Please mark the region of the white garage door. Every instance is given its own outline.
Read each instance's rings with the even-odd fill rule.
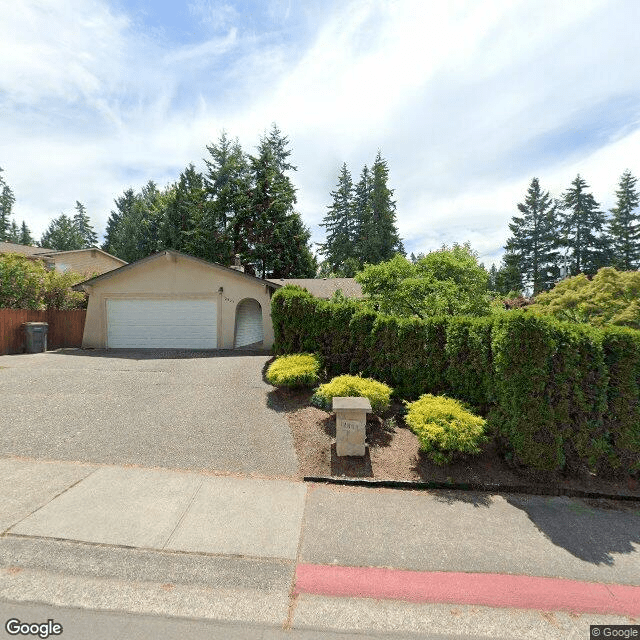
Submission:
[[[216,302],[211,300],[175,300],[128,299],[124,300],[107,300],[107,348],[179,348],[212,349],[217,347],[217,331]]]
[[[255,300],[251,299],[241,301],[237,308],[236,315],[236,326],[235,347],[240,347],[254,344],[263,340],[263,334],[262,311],[259,303]]]

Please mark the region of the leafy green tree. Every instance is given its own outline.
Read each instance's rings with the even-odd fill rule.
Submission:
[[[389,261],[367,266],[355,276],[374,308],[380,312],[402,316],[417,316],[422,318],[438,315],[465,315],[482,316],[490,313],[490,300],[487,288],[488,274],[478,263],[476,254],[467,243],[462,245],[455,244],[450,248],[444,246],[438,251],[431,252],[414,264],[399,253]]]
[[[83,246],[80,248],[88,248],[97,246],[97,236],[91,223],[89,216],[87,215],[85,206],[81,202],[77,201],[75,207],[76,211],[73,220],[79,235],[82,239]]]
[[[611,267],[603,267],[590,279],[583,274],[567,278],[559,282],[551,291],[540,294],[529,308],[532,312],[550,315],[562,320],[591,324],[596,326],[615,325],[640,329],[640,271],[618,271]]]
[[[556,206],[548,192],[541,190],[538,178],[533,178],[527,192],[524,202],[517,204],[518,209],[522,215],[513,217],[509,227],[513,235],[508,241],[509,249],[517,255],[520,273],[525,284],[536,294],[552,287],[559,277],[557,228],[556,230]]]
[[[617,199],[616,206],[611,210],[612,216],[608,226],[608,233],[611,245],[613,265],[617,268],[625,271],[638,269],[640,265],[640,211],[638,207],[640,200],[640,196],[636,187],[637,180],[627,169],[621,176],[616,195]]]
[[[12,209],[15,202],[15,197],[13,191],[6,183],[2,175],[3,169],[0,167],[0,241],[9,241],[8,237],[11,232],[11,221]]]
[[[34,240],[28,227],[25,221],[23,221],[20,230],[20,234],[18,243],[26,246],[30,246],[34,244]]]
[[[353,198],[353,184],[351,175],[346,164],[343,163],[339,176],[336,190],[331,192],[332,202],[321,224],[326,230],[326,241],[319,246],[319,252],[326,256],[327,268],[330,273],[339,274],[345,277],[353,277],[358,269],[358,260],[356,256],[356,222]]]
[[[560,216],[560,229],[564,246],[567,247],[571,274],[576,275],[580,273],[593,274],[601,267],[608,265],[609,259],[606,240],[602,234],[605,223],[605,216],[592,194],[586,191],[589,187],[585,180],[578,174],[562,198],[562,210]]]
[[[73,219],[63,213],[52,221],[47,229],[43,234],[39,244],[40,246],[60,251],[67,251],[80,249],[84,248],[84,241]]]

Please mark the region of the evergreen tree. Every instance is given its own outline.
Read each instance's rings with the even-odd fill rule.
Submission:
[[[82,249],[84,242],[72,218],[63,213],[57,218],[52,221],[47,229],[42,236],[38,246],[48,248],[59,251],[68,251]]]
[[[20,230],[15,220],[12,220],[10,224],[9,230],[7,234],[7,242],[19,244],[20,236]]]
[[[353,277],[357,269],[356,252],[356,222],[354,212],[352,177],[345,162],[343,164],[338,179],[338,184],[336,190],[331,192],[332,202],[321,224],[326,230],[326,241],[319,245],[319,250],[326,258],[327,264],[326,268],[332,273],[336,274],[340,273],[347,277]]]
[[[128,262],[134,261],[139,258],[137,248],[137,237],[139,224],[139,209],[136,195],[133,189],[129,187],[120,197],[115,199],[116,211],[112,210],[108,219],[104,244],[102,248],[107,252]]]
[[[162,243],[160,239],[160,232],[166,209],[171,198],[168,190],[160,191],[154,181],[150,180],[142,187],[141,191],[136,197],[137,202],[136,207],[138,226],[136,247],[139,257],[145,257],[162,249]]]
[[[519,257],[515,252],[509,242],[507,242],[506,250],[503,256],[500,267],[495,274],[494,290],[503,295],[515,294],[519,295],[523,292],[522,275]]]
[[[11,221],[12,209],[15,202],[15,197],[13,191],[6,183],[2,175],[3,169],[0,167],[0,241],[8,241],[8,237],[11,231]]]
[[[640,267],[640,223],[639,194],[636,188],[637,179],[627,169],[621,176],[618,189],[616,193],[617,199],[616,206],[611,210],[612,216],[608,226],[608,233],[610,240],[613,266],[619,270],[625,271],[636,270]]]
[[[489,270],[488,290],[493,291],[497,291],[496,280],[497,282],[497,276],[498,270],[494,262]]]
[[[83,242],[83,248],[88,248],[97,246],[97,236],[92,225],[91,224],[89,216],[87,215],[85,206],[80,202],[76,200],[76,213],[73,218],[75,224],[78,232]]]
[[[514,216],[509,226],[513,235],[508,241],[511,251],[517,255],[522,279],[535,295],[540,292],[551,288],[559,276],[558,257],[558,243],[556,225],[556,206],[548,192],[542,191],[537,178],[533,178],[527,192],[524,202],[517,205],[522,217]]]
[[[30,246],[34,244],[34,240],[28,227],[25,221],[23,221],[21,226],[19,239],[19,243],[26,246]]]
[[[294,186],[285,172],[297,169],[287,161],[291,153],[288,147],[288,140],[274,124],[269,134],[262,137],[258,146],[257,156],[250,158],[252,185],[249,207],[238,222],[238,233],[246,243],[246,252],[243,258],[248,271],[264,278],[313,277],[317,266],[309,245],[310,234],[303,224],[299,214],[294,209],[296,199]]]
[[[160,229],[159,238],[163,247],[185,252],[193,255],[197,253],[198,241],[196,229],[201,226],[204,213],[205,199],[205,193],[203,177],[195,168],[193,164],[189,164],[187,168],[181,173],[178,183],[173,190],[166,207],[163,220]]]
[[[562,242],[568,251],[570,275],[576,275],[580,273],[595,274],[599,268],[608,264],[609,260],[606,241],[602,234],[605,223],[605,217],[591,193],[586,191],[590,186],[578,175],[562,197],[562,212],[560,216],[560,228],[562,235]]]
[[[207,168],[204,179],[207,202],[199,231],[200,253],[201,257],[226,265],[231,265],[235,254],[246,255],[247,248],[240,235],[241,221],[245,216],[248,205],[248,195],[250,191],[250,176],[248,162],[237,139],[232,142],[223,131],[217,143],[206,147],[211,157],[205,160]]]
[[[371,210],[371,174],[367,165],[365,164],[361,172],[358,182],[355,184],[353,194],[353,209],[355,232],[355,246],[356,258],[358,262],[358,269],[362,268],[366,261],[365,256],[369,254],[370,250],[374,243],[374,239],[369,236],[375,232],[370,223],[372,217]]]

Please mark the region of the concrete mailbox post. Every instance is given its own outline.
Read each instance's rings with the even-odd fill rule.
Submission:
[[[362,397],[333,397],[333,409],[336,414],[336,452],[338,456],[365,456],[366,418],[367,413],[372,411],[369,399]]]

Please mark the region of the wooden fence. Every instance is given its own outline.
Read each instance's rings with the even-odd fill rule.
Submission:
[[[48,322],[47,349],[53,349],[64,347],[81,347],[86,315],[86,310],[52,310],[38,311],[0,308],[0,355],[7,354],[23,353],[25,349],[25,329],[22,323],[29,322]]]

